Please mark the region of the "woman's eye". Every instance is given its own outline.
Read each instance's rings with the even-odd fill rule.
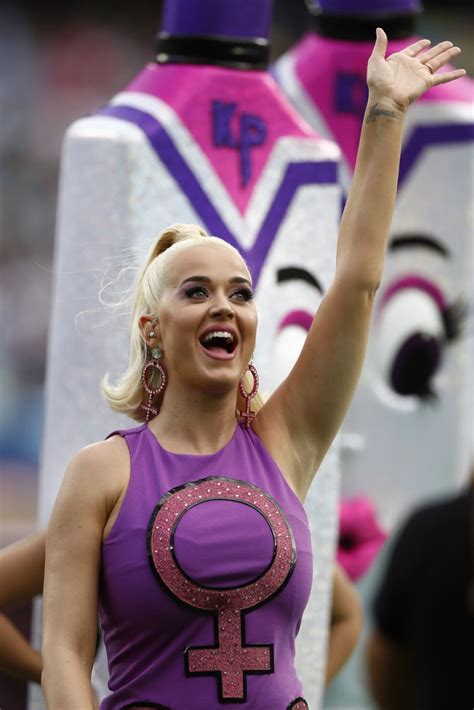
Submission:
[[[201,286],[195,286],[187,289],[185,292],[186,298],[196,299],[207,298],[208,294],[207,290]]]
[[[241,288],[231,294],[231,297],[236,300],[241,301],[248,301],[252,299],[253,298],[253,294],[251,290],[247,288]]]

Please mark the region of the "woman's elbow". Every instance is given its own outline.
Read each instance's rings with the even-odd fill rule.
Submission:
[[[339,294],[343,294],[346,299],[353,305],[359,304],[370,309],[372,308],[381,283],[381,274],[377,273],[372,274],[368,273],[365,274],[358,272],[343,271],[336,274],[331,290],[336,289]]]

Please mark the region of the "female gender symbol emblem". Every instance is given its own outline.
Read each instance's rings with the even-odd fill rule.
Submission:
[[[296,561],[296,549],[292,532],[283,512],[273,498],[257,487],[243,481],[219,477],[210,477],[184,485],[169,492],[160,500],[151,517],[148,535],[148,553],[152,569],[167,591],[180,601],[189,606],[213,614],[216,620],[216,646],[188,648],[185,653],[185,666],[187,675],[217,675],[220,702],[246,702],[246,674],[274,673],[273,645],[245,644],[245,621],[243,613],[262,605],[281,590],[290,577]],[[242,586],[224,589],[206,588],[196,583],[184,574],[174,555],[174,535],[181,518],[192,507],[210,500],[226,500],[251,506],[264,516],[272,532],[274,543],[273,557],[270,564],[258,578]]]

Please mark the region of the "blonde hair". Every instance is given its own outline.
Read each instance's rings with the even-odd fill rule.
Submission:
[[[180,251],[191,246],[206,244],[224,245],[242,258],[239,252],[232,246],[220,238],[211,236],[201,227],[191,224],[175,224],[162,231],[153,242],[137,277],[135,288],[130,339],[130,355],[128,367],[116,384],[110,384],[108,372],[102,380],[102,392],[113,410],[125,414],[135,420],[142,422],[146,420],[146,413],[142,406],[148,399],[142,383],[142,371],[148,359],[148,349],[142,335],[139,320],[142,315],[155,313],[167,284],[167,267],[171,258]],[[159,386],[159,375],[153,370],[149,385],[154,388]],[[250,391],[252,386],[252,376],[247,372],[244,378],[245,391]],[[263,404],[258,394],[252,401],[252,409],[257,412]],[[237,414],[244,409],[243,399],[239,391],[237,397]]]

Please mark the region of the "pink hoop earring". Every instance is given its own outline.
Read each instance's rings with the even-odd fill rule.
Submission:
[[[241,394],[245,401],[245,411],[241,413],[241,417],[244,421],[246,428],[249,428],[256,415],[256,412],[251,411],[250,406],[251,401],[257,394],[259,383],[259,377],[255,366],[250,362],[246,371],[239,382],[239,389]],[[253,385],[250,392],[246,392],[244,385],[244,379],[247,371],[250,371],[253,377]]]
[[[152,401],[166,388],[168,378],[166,368],[159,360],[161,356],[161,351],[158,347],[151,350],[151,359],[147,362],[143,368],[141,378],[143,386],[148,395],[148,400],[146,404],[140,404],[141,408],[146,411],[146,422],[148,422],[151,414],[155,416],[159,413],[159,409],[152,405]],[[150,371],[158,370],[160,373],[161,379],[158,387],[152,388],[149,383],[148,376]]]

